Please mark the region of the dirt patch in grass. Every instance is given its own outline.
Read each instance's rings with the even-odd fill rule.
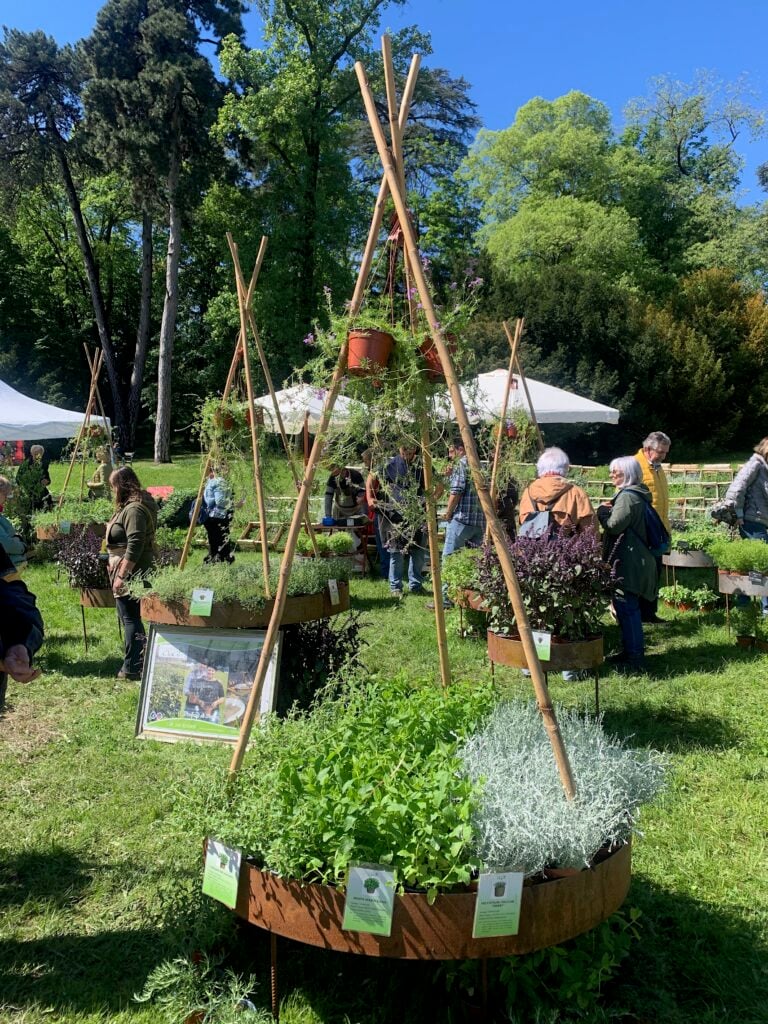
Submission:
[[[40,717],[38,708],[28,702],[16,702],[11,699],[0,711],[0,737],[6,750],[17,760],[26,761],[38,750],[50,743],[65,736],[53,717]]]

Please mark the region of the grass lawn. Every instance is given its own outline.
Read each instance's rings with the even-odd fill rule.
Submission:
[[[29,686],[9,683],[9,707],[0,717],[0,762],[3,826],[0,835],[0,1021],[27,1024],[47,1022],[160,1021],[159,1010],[131,1001],[155,964],[221,934],[239,966],[254,970],[261,982],[256,997],[268,1005],[268,943],[255,928],[235,929],[227,912],[198,894],[201,835],[170,841],[164,822],[176,790],[198,770],[225,771],[230,748],[134,741],[138,685],[114,679],[121,660],[114,611],[86,610],[91,645],[85,654],[76,594],[49,564],[30,567],[26,582],[38,595],[47,629],[42,678]],[[634,851],[634,879],[627,905],[641,909],[640,935],[617,980],[607,986],[599,1019],[666,1024],[762,1023],[768,1016],[768,659],[739,649],[727,635],[722,610],[703,617],[663,610],[668,623],[648,630],[650,677],[640,680],[604,674],[600,693],[607,730],[668,752],[673,767],[667,795],[644,813]],[[433,965],[379,962],[280,943],[280,991],[284,1024],[392,1024],[446,1020]],[[434,684],[438,677],[433,617],[419,597],[395,607],[382,580],[353,583],[353,605],[364,612],[367,666],[381,675],[403,669]],[[451,663],[456,678],[488,678],[484,642],[457,637],[458,612],[450,612],[448,622]],[[142,482],[196,486],[199,459],[185,456],[170,468],[136,465]],[[591,710],[593,683],[565,683],[554,675],[550,681],[555,703]],[[525,695],[531,687],[517,672],[502,669],[495,674],[499,687]],[[617,628],[606,622],[607,647],[616,646]],[[562,1021],[577,1019],[563,1006]]]

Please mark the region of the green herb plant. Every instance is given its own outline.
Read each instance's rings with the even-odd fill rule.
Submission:
[[[248,998],[258,986],[255,976],[241,977],[229,968],[222,969],[217,961],[202,952],[193,959],[179,957],[161,962],[150,974],[142,991],[134,996],[135,1002],[152,1004],[167,1024],[179,1024],[193,1019],[197,1015],[208,1024],[266,1024],[273,1019],[265,1010],[257,1010]]]
[[[447,584],[449,596],[454,600],[463,591],[477,591],[479,587],[479,560],[482,554],[482,549],[464,547],[453,553],[447,558],[441,569],[442,581]]]
[[[768,574],[768,545],[760,541],[744,539],[734,540],[718,539],[709,544],[708,552],[721,570],[742,574],[752,571]]]
[[[52,526],[63,521],[68,521],[72,523],[83,524],[91,522],[102,523],[109,521],[114,513],[114,503],[107,498],[85,499],[73,498],[66,498],[59,510],[56,505],[50,510],[36,512],[32,517],[32,525],[36,527]]]

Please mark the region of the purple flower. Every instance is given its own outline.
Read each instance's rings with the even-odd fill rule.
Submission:
[[[307,336],[305,336],[303,340],[303,344],[309,346],[314,346],[316,340],[314,335],[311,331]]]
[[[412,287],[408,289],[407,296],[408,299],[411,300],[418,297],[418,291],[416,287]]]
[[[316,388],[314,393],[316,398],[320,400],[324,399],[326,395],[326,388]]]
[[[470,281],[468,287],[471,289],[475,289],[479,287],[484,283],[482,278],[477,277]]]
[[[330,297],[331,295],[331,288],[327,284],[323,286],[323,292],[326,297]]]
[[[423,303],[419,302],[416,305],[416,309],[419,310],[425,309],[424,308]]]
[[[456,281],[450,283],[450,290],[455,291],[458,286]]]
[[[421,263],[424,270],[428,270],[431,266],[431,260],[425,255],[421,255]]]

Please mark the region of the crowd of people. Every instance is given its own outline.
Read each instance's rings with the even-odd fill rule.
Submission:
[[[567,536],[591,531],[597,536],[602,532],[604,557],[612,564],[618,584],[611,609],[621,631],[622,649],[608,659],[619,671],[643,672],[645,655],[644,625],[659,623],[657,604],[662,558],[649,542],[647,506],[653,507],[666,531],[670,531],[668,482],[662,466],[671,449],[668,435],[654,430],[635,454],[612,459],[609,470],[616,493],[594,507],[585,491],[569,478],[570,464],[566,452],[554,447],[544,450],[538,460],[535,479],[518,498],[514,486],[506,487],[496,504],[508,534],[538,535],[538,522],[547,523],[540,535],[544,541],[550,529]],[[426,485],[416,445],[404,444],[391,457],[375,467],[370,450],[363,455],[365,475],[356,467],[331,466],[324,494],[324,524],[333,526],[370,521],[384,575],[392,595],[400,601],[405,593],[425,594],[424,571],[427,556]],[[98,467],[88,484],[91,495],[112,494],[115,510],[106,528],[108,574],[124,636],[123,661],[117,677],[132,680],[140,679],[146,639],[138,598],[128,592],[128,583],[151,572],[156,560],[157,505],[129,465],[114,469],[106,447],[97,452]],[[24,683],[40,674],[32,661],[43,641],[43,623],[35,599],[21,579],[28,547],[3,511],[14,488],[25,488],[35,508],[51,507],[50,478],[43,446],[33,445],[13,480],[0,475],[0,707],[5,697],[7,675]],[[483,545],[487,522],[471,477],[463,442],[459,436],[448,444],[448,468],[434,489],[436,499],[445,494],[443,562],[462,547]],[[725,498],[741,537],[768,542],[768,438],[764,438],[732,481]],[[233,562],[234,548],[229,536],[235,505],[224,462],[212,466],[203,490],[201,522],[209,538],[206,562]],[[452,606],[445,586],[436,597],[447,608]]]

